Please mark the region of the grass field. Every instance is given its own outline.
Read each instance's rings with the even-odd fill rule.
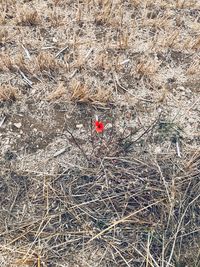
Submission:
[[[200,73],[200,2],[196,0],[85,0],[81,1],[47,0],[0,0],[0,266],[5,267],[153,267],[200,267]],[[102,133],[95,132],[95,120],[96,115],[105,127]]]

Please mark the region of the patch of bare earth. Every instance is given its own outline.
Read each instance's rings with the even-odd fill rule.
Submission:
[[[70,1],[58,0],[38,1],[9,0],[0,2],[0,266],[75,267],[115,266],[142,267],[200,267],[200,238],[199,233],[200,193],[200,4],[198,0],[182,1],[168,0],[118,0]],[[96,133],[94,122],[96,114],[105,125],[104,133]]]

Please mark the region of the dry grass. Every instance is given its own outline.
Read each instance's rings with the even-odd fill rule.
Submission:
[[[3,44],[6,42],[8,35],[8,31],[7,30],[3,28],[4,29],[0,29],[0,43]]]
[[[153,76],[154,77],[157,72],[159,67],[161,63],[160,62],[156,62],[156,60],[150,59],[149,59],[146,57],[142,58],[141,58],[136,67],[136,73],[142,76],[146,76],[149,77]]]
[[[48,20],[49,20],[51,26],[53,27],[57,27],[65,25],[68,22],[65,16],[55,8],[53,11],[49,12],[48,16]]]
[[[26,64],[24,58],[21,54],[14,55],[10,55],[6,53],[1,53],[0,56],[0,61],[1,59],[0,66],[0,70],[7,71],[15,72],[19,69],[23,70],[21,71],[26,71],[27,69]]]
[[[47,52],[42,52],[40,53],[39,53],[36,59],[36,67],[38,70],[39,71],[49,71],[56,72],[59,68],[59,64],[58,62],[53,55]]]
[[[40,17],[36,9],[31,7],[27,5],[21,6],[21,5],[16,7],[16,23],[17,25],[26,26],[34,26],[38,25],[41,21]]]
[[[56,87],[56,89],[50,93],[49,94],[47,97],[47,100],[50,101],[54,101],[58,99],[63,98],[63,97],[66,98],[67,92],[67,88],[65,88],[65,87],[62,83],[57,86],[59,87]]]
[[[13,86],[6,84],[4,84],[0,86],[0,101],[15,101],[17,99],[18,95],[18,91],[15,87],[11,87]]]
[[[200,260],[199,249],[200,157],[199,114],[200,110],[199,49],[199,1],[151,0],[115,0],[75,1],[53,0],[43,1],[8,0],[0,2],[0,189],[0,266],[7,267],[27,266],[32,267],[103,267],[108,266],[119,267],[199,267]],[[97,114],[106,127],[103,133],[96,133],[94,121]]]
[[[74,82],[72,86],[70,100],[74,102],[85,103],[90,103],[98,106],[98,105],[102,106],[110,103],[111,104],[112,102],[111,91],[107,89],[107,90],[101,88],[96,90],[89,89],[86,85],[82,84],[79,82]]]
[[[197,59],[193,61],[190,65],[187,70],[187,74],[190,75],[197,75],[200,71],[199,59],[197,57]]]

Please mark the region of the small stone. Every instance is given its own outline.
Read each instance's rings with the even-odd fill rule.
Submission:
[[[14,123],[13,125],[17,128],[19,129],[19,127],[20,129],[22,125],[20,121],[19,123]]]
[[[83,128],[83,124],[78,124],[77,123],[76,128],[80,129]]]

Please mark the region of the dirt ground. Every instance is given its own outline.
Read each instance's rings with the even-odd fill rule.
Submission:
[[[5,267],[30,266],[37,267],[140,267],[200,267],[200,178],[200,1],[186,0],[95,0],[75,1],[53,0],[0,0],[0,266]],[[102,134],[95,131],[95,115],[104,123],[105,128]]]

